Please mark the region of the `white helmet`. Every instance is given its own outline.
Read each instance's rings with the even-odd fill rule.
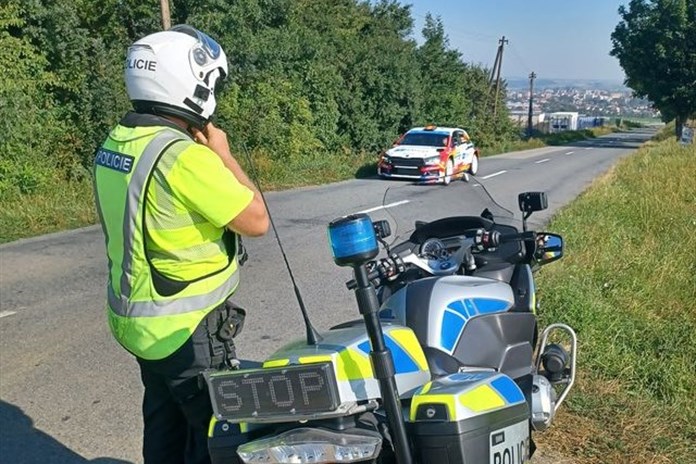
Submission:
[[[135,42],[128,50],[125,66],[125,78],[128,95],[136,111],[161,115],[175,116],[198,128],[202,128],[208,121],[216,108],[215,86],[228,75],[228,67],[226,55],[217,42],[202,32],[188,25],[177,25],[168,30],[149,35]]]

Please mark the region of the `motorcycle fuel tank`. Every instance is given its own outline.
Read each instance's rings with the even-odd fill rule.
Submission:
[[[463,276],[448,276],[427,278],[416,281],[401,289],[393,295],[383,304],[380,316],[385,319],[394,318],[396,322],[413,328],[422,345],[438,349],[448,354],[453,354],[467,323],[476,316],[487,314],[505,312],[514,305],[514,297],[511,287],[505,283],[491,279]]]
[[[513,291],[507,283],[491,279],[456,275],[458,276],[432,277],[418,280],[409,284],[395,293],[381,306],[380,318],[404,325],[412,329],[423,347],[433,374],[438,375],[456,372],[461,367],[490,368],[505,372],[513,378],[528,374],[531,368],[532,346],[536,322],[533,314],[527,311],[515,311]]]

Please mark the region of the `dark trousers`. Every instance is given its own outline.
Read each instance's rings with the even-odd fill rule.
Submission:
[[[214,311],[201,322],[187,342],[178,350],[167,358],[155,361],[138,359],[141,371],[141,377],[145,390],[143,402],[144,432],[143,454],[145,464],[209,464],[210,460],[207,444],[208,427],[212,416],[212,409],[207,390],[198,380],[199,373],[206,369],[222,367],[221,344],[215,337],[222,317],[218,317],[223,308]]]

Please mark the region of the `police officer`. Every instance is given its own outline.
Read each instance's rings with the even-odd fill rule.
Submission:
[[[239,235],[258,236],[267,232],[269,221],[263,200],[229,150],[226,134],[208,121],[216,108],[215,87],[229,72],[225,53],[213,39],[192,27],[183,24],[138,40],[128,50],[125,66],[126,89],[134,107],[110,133],[96,155],[94,176],[96,202],[106,242],[109,270],[107,289],[108,322],[114,336],[138,361],[145,390],[143,403],[145,463],[208,463],[207,428],[212,414],[209,397],[196,378],[203,369],[233,365],[235,356],[231,339],[244,315],[227,301],[238,285]]]

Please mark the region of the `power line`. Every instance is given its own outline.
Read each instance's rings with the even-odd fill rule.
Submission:
[[[469,40],[473,39],[478,42],[489,42],[492,40],[496,39],[496,36],[481,33],[477,32],[471,32],[467,31],[455,30],[454,32],[446,31],[447,37],[455,37],[461,39]],[[411,12],[412,16],[418,17],[425,20],[426,16]],[[433,18],[437,18],[437,15],[433,15]]]
[[[515,58],[522,67],[522,69],[523,69],[527,70],[533,68],[527,64],[521,56],[516,48],[513,44],[510,44],[510,49],[514,58]]]

